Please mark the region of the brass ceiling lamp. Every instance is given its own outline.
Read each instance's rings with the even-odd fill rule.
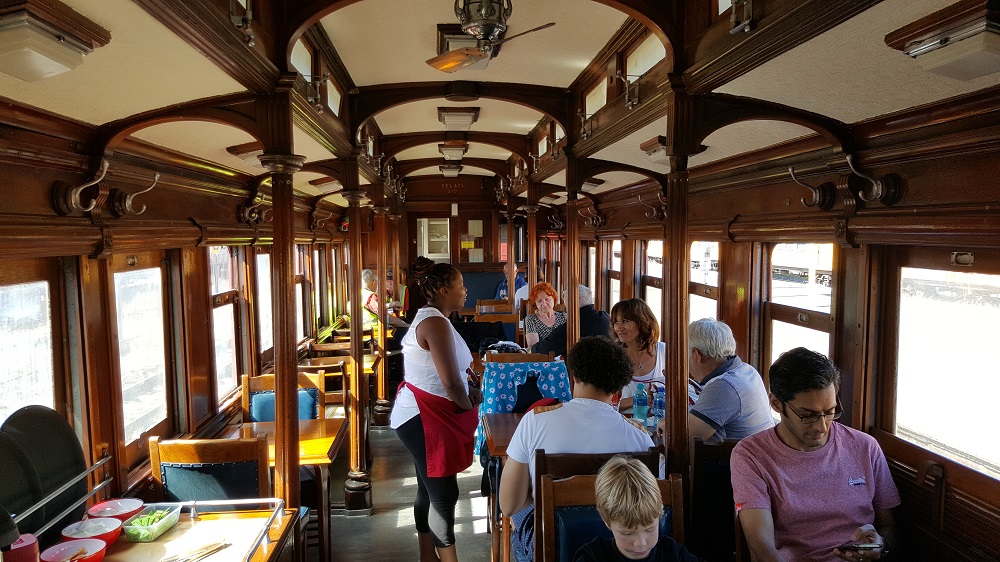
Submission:
[[[461,24],[463,32],[480,40],[495,41],[507,30],[507,20],[510,16],[512,11],[511,0],[455,0],[455,13]]]

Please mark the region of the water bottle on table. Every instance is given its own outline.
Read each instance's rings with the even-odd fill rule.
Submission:
[[[665,417],[665,387],[662,385],[656,388],[653,405],[653,427],[655,428],[659,421]]]
[[[643,383],[638,383],[633,398],[633,418],[640,421],[645,426],[648,414],[648,410],[649,400]]]

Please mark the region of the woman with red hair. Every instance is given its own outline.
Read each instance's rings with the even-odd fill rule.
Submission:
[[[552,285],[546,282],[542,282],[532,286],[528,296],[529,309],[534,311],[525,317],[524,324],[526,346],[530,348],[551,333],[553,329],[566,323],[566,314],[562,312],[555,312],[554,307],[558,295]]]

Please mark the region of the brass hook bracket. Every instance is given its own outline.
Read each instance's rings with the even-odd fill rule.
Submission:
[[[63,182],[56,182],[53,186],[53,206],[56,212],[65,216],[77,211],[89,212],[94,210],[97,204],[98,198],[93,198],[85,205],[81,200],[82,192],[86,189],[99,183],[105,176],[109,167],[109,163],[107,159],[102,159],[99,170],[94,179],[75,187]]]
[[[644,212],[644,214],[647,218],[659,220],[665,219],[666,211],[666,204],[657,192],[657,196],[660,201],[661,205],[651,205],[644,202],[641,198],[641,194],[636,195],[640,203],[651,210]]]
[[[796,178],[793,167],[788,167],[788,171],[794,183],[809,190],[811,194],[810,201],[804,197],[800,199],[801,203],[807,207],[817,207],[824,211],[832,208],[835,199],[834,194],[836,188],[832,183],[826,182],[817,187],[812,186],[805,183]]]
[[[862,172],[855,166],[852,155],[848,154],[846,158],[848,166],[853,173],[871,184],[871,189],[866,189],[862,188],[858,193],[858,197],[865,202],[879,201],[883,206],[890,206],[897,203],[902,193],[902,182],[898,175],[892,174],[888,174],[881,177],[875,177]]]
[[[581,209],[577,209],[580,216],[584,218],[585,225],[595,228],[599,228],[607,224],[607,219],[601,214],[595,211],[584,214]]]
[[[119,217],[125,216],[131,214],[140,215],[146,211],[146,206],[144,203],[138,210],[134,206],[134,200],[136,196],[152,191],[160,178],[160,173],[155,173],[153,177],[153,181],[150,186],[133,194],[129,194],[120,189],[113,189],[110,196],[112,203],[112,212]]]

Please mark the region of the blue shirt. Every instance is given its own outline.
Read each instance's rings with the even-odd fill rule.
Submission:
[[[497,300],[508,299],[508,282],[506,276],[505,276],[499,285],[495,297]],[[515,292],[528,284],[522,274],[518,273],[515,278]]]

